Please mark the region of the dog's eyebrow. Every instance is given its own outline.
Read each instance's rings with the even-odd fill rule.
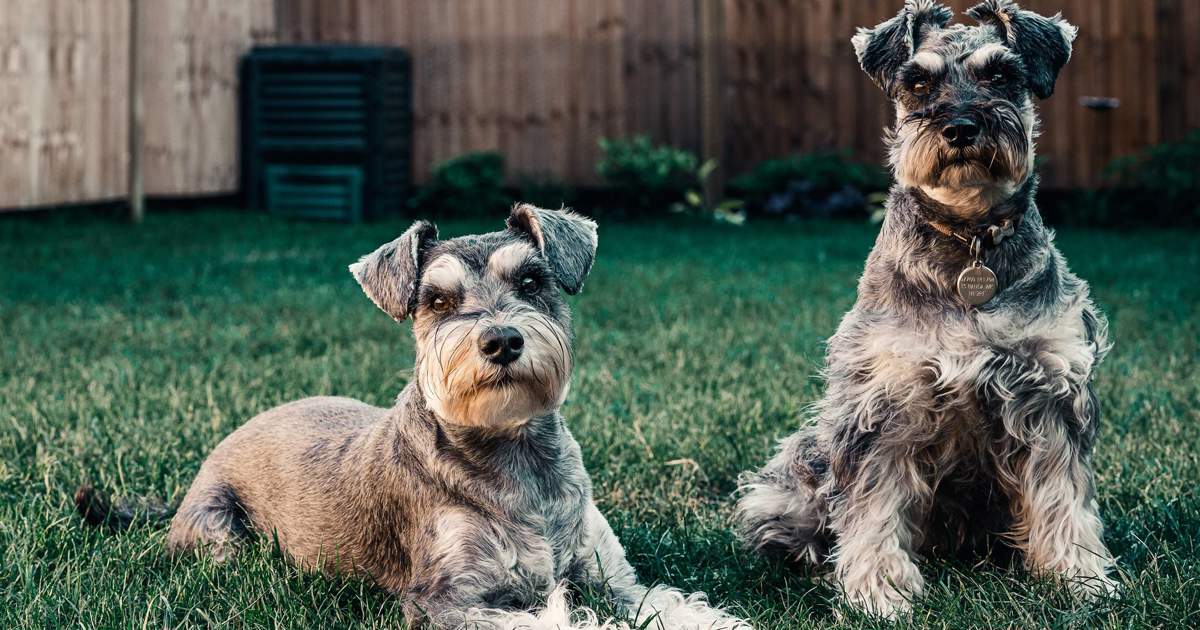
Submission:
[[[1011,50],[1001,44],[995,43],[991,43],[983,46],[969,53],[965,53],[959,58],[965,65],[974,68],[981,68],[985,66],[994,59],[1000,57],[1007,57],[1012,55]]]
[[[535,251],[528,243],[519,242],[506,245],[496,249],[488,258],[488,271],[495,276],[503,278],[507,277],[528,261]]]
[[[940,55],[936,53],[928,51],[922,51],[912,57],[912,63],[932,75],[941,75],[945,70],[945,59]]]
[[[452,290],[462,287],[466,279],[467,273],[466,267],[460,259],[450,254],[443,254],[432,261],[428,266],[423,275],[424,284],[447,290]]]

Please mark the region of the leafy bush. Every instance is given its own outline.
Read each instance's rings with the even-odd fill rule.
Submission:
[[[671,208],[673,212],[696,214],[709,217],[719,222],[728,223],[735,225],[744,225],[746,218],[743,201],[738,199],[712,200],[703,191],[707,188],[709,179],[715,171],[718,165],[716,161],[710,159],[698,168],[696,174],[696,181],[697,189],[691,189],[685,192],[683,201],[673,204]]]
[[[717,166],[716,161],[710,160],[703,163],[691,152],[666,145],[655,145],[647,136],[636,136],[631,139],[601,139],[599,143],[603,156],[596,170],[612,187],[620,202],[626,210],[642,215],[666,212],[687,213],[710,217],[718,221],[741,225],[745,219],[741,201],[732,199],[713,202],[705,198],[702,191]]]
[[[700,161],[693,153],[666,145],[655,145],[647,136],[637,136],[631,139],[612,139],[602,138],[599,142],[603,155],[597,166],[597,173],[610,184],[627,210],[639,213],[666,213],[672,205],[683,201],[687,192],[695,188]]]
[[[750,210],[771,215],[792,215],[812,217],[857,217],[865,215],[879,193],[887,190],[891,180],[884,168],[854,161],[844,152],[825,151],[799,155],[764,161],[749,172],[735,178],[730,183],[730,193],[744,200]]]
[[[1194,129],[1181,140],[1163,143],[1150,147],[1138,155],[1118,158],[1109,165],[1108,172],[1118,186],[1110,196],[1115,197],[1127,196],[1139,201],[1137,212],[1140,219],[1175,225],[1184,222],[1194,224],[1200,221],[1200,129]],[[1109,199],[1107,205],[1120,205],[1116,199]]]
[[[504,159],[502,154],[491,152],[465,154],[448,160],[435,168],[428,183],[420,188],[408,205],[424,214],[439,216],[454,215],[479,215],[506,211],[514,200],[504,189]]]

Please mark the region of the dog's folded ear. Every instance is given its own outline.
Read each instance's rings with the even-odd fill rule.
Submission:
[[[1071,57],[1072,45],[1078,29],[1063,19],[1061,14],[1047,17],[1022,9],[1012,0],[987,0],[968,10],[966,14],[983,24],[995,28],[998,34],[1021,59],[1025,67],[1030,90],[1039,98],[1044,99],[1052,95],[1058,73]]]
[[[397,239],[385,244],[350,266],[349,269],[368,297],[381,309],[398,322],[408,317],[412,308],[420,275],[421,260],[424,252],[438,239],[437,227],[426,221],[417,221]]]
[[[596,223],[567,209],[557,210],[542,209],[529,204],[516,204],[507,220],[507,228],[521,234],[535,245],[550,265],[564,291],[572,295],[579,293],[594,261],[598,240]]]
[[[953,17],[953,12],[947,7],[932,0],[908,0],[897,16],[870,29],[860,28],[851,41],[861,67],[889,97],[893,96],[896,74],[901,65],[913,57],[929,33],[944,28]]]

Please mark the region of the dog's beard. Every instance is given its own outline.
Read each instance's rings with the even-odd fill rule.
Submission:
[[[942,121],[938,118],[902,114],[890,140],[890,158],[898,181],[904,186],[944,190],[977,189],[1011,190],[1024,182],[1029,175],[1033,161],[1034,120],[1031,108],[1020,110],[1004,101],[986,107],[982,117],[983,125],[977,144],[963,149],[956,149],[948,145],[941,136]]]
[[[513,428],[557,408],[565,398],[572,363],[567,332],[551,319],[531,309],[494,319],[455,320],[435,326],[421,342],[418,349],[418,379],[429,408],[445,421],[458,425],[499,429]],[[500,366],[486,360],[478,351],[479,335],[490,326],[502,323],[517,328],[526,340],[521,356],[507,366]]]

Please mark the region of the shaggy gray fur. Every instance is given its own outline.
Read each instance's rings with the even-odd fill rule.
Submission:
[[[406,319],[416,297],[419,261],[429,244],[436,241],[438,234],[435,226],[425,221],[417,221],[397,239],[383,245],[351,268],[353,274],[368,296],[378,307],[398,321]],[[405,279],[397,283],[395,279]]]
[[[591,269],[597,244],[596,230],[588,228],[587,224],[577,221],[568,213],[546,210],[527,204],[517,206],[508,221],[508,227],[528,233],[541,250],[564,290],[572,296],[582,291],[584,281]]]
[[[746,627],[742,622],[707,605],[702,594],[685,595],[671,588],[640,586],[620,544],[592,499],[592,488],[576,443],[558,410],[566,394],[572,364],[570,315],[557,286],[577,293],[591,265],[596,246],[596,224],[571,212],[542,210],[522,205],[514,209],[507,230],[440,241],[432,224],[422,222],[350,267],[370,299],[396,320],[412,317],[418,355],[413,379],[389,410],[345,398],[318,397],[292,402],[258,415],[221,442],[208,457],[175,515],[167,539],[173,554],[199,549],[223,559],[235,554],[240,541],[255,531],[271,537],[303,568],[361,575],[402,598],[409,621],[441,627],[527,628],[570,622],[558,594],[540,616],[530,612],[563,582],[608,591],[620,608],[651,627],[695,629]],[[482,332],[500,325],[519,332],[524,341],[514,361],[499,363],[485,356]],[[80,510],[94,522],[114,522],[85,492]],[[575,615],[576,627],[602,627],[596,618]]]
[[[1029,570],[1065,577],[1076,592],[1087,595],[1112,591],[1115,585],[1106,574],[1113,561],[1103,542],[1090,461],[1099,418],[1091,377],[1108,347],[1105,320],[1090,300],[1087,284],[1069,271],[1033,201],[1032,149],[1036,120],[1029,93],[1047,95],[1069,51],[1074,29],[1060,19],[1036,16],[1005,0],[988,1],[969,12],[984,22],[978,27],[948,26],[950,11],[932,1],[908,1],[899,16],[853,38],[863,69],[896,99],[897,121],[888,138],[898,183],[891,193],[884,222],[859,283],[857,302],[829,341],[825,370],[827,390],[806,427],[784,439],[764,469],[743,475],[739,512],[740,531],[749,545],[828,571],[850,603],[882,617],[904,613],[924,586],[915,560],[925,553],[1017,553]],[[966,306],[955,294],[956,275],[972,262],[967,247],[930,226],[931,220],[969,234],[1004,217],[1020,219],[1016,233],[986,253],[985,262],[998,276],[999,294],[981,307]],[[956,149],[942,139],[943,125],[966,117],[982,130],[974,144]]]

